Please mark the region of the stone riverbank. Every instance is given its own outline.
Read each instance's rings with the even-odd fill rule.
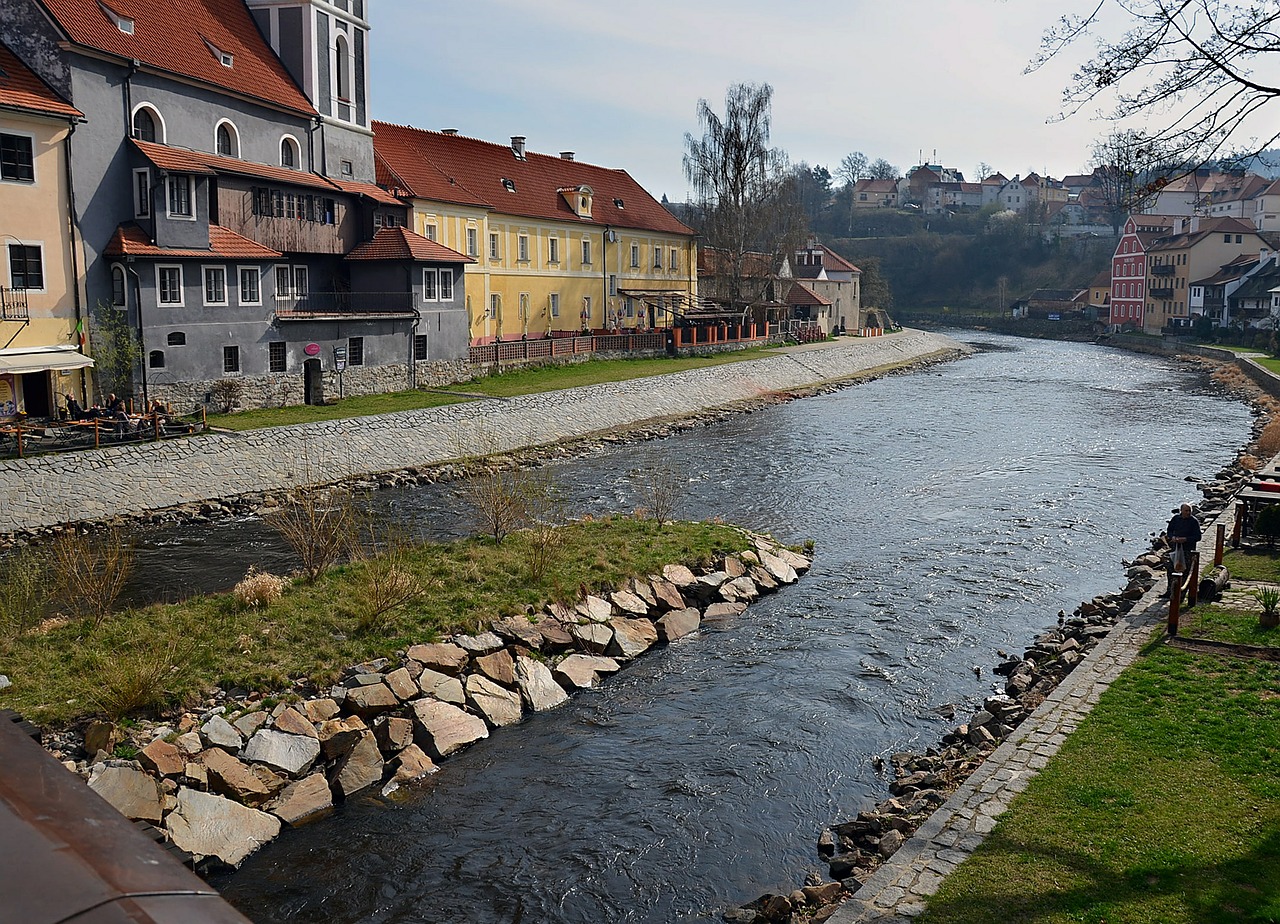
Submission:
[[[376,786],[386,795],[439,770],[451,755],[488,737],[494,731],[565,703],[574,692],[595,686],[653,647],[693,634],[702,624],[737,617],[756,599],[798,579],[812,562],[768,537],[743,531],[743,551],[696,570],[676,563],[606,594],[584,596],[574,607],[553,603],[540,612],[494,620],[485,632],[410,646],[392,659],[350,666],[334,687],[320,691],[303,682],[270,696],[242,691],[216,691],[200,711],[124,727],[101,721],[47,737],[45,747],[127,817],[154,825],[199,868],[235,866],[283,829],[323,817],[341,800]]]
[[[936,333],[909,330],[879,338],[850,338],[788,350],[759,359],[609,384],[375,416],[118,447],[0,462],[0,535],[180,508],[216,513],[224,499],[267,495],[303,486],[420,470],[458,460],[555,445],[674,421],[722,409],[735,409],[829,384],[873,376],[878,372],[962,356],[968,349],[961,343]]]

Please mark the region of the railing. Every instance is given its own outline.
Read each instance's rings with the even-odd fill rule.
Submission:
[[[41,454],[101,448],[105,446],[135,442],[151,442],[188,436],[208,429],[203,408],[199,413],[188,415],[152,414],[130,416],[125,418],[99,417],[82,420],[19,420],[0,425],[0,458],[22,458]]]
[[[1175,266],[1171,264],[1158,264],[1150,267],[1150,273],[1154,276],[1164,276],[1173,275],[1175,271]]]
[[[600,353],[648,353],[749,342],[764,342],[767,336],[762,325],[723,325],[678,326],[673,329],[581,335],[553,331],[548,337],[494,342],[470,346],[469,358],[471,365],[487,365],[555,359],[559,357]]]
[[[29,312],[27,290],[0,287],[0,320],[9,321],[25,321],[29,319]]]
[[[415,306],[415,296],[413,292],[334,292],[330,293],[312,293],[298,297],[276,298],[275,303],[277,314],[297,313],[301,314],[380,313],[388,312],[403,313],[412,312]]]
[[[1163,299],[1166,298],[1172,298],[1174,294],[1174,289],[1171,287],[1165,287],[1153,288],[1155,287],[1149,289],[1149,295],[1153,298]]]

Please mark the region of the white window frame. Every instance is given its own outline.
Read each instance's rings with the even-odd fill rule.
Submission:
[[[262,306],[262,292],[261,267],[249,265],[238,265],[236,279],[238,304],[245,306]],[[253,273],[256,281],[257,300],[245,300],[243,281],[245,272]]]
[[[275,299],[279,301],[290,300],[294,298],[293,291],[293,277],[292,266],[288,264],[275,264],[273,268],[275,279]],[[283,272],[284,276],[284,286],[281,285]]]
[[[439,300],[443,302],[446,301],[452,301],[454,297],[454,281],[452,268],[443,268],[439,270]]]
[[[553,264],[559,264],[560,260],[559,253],[559,241],[558,237],[552,236],[548,238],[548,263]]]
[[[495,319],[499,316],[501,308],[501,296],[497,293],[490,294],[487,316],[490,319]]]
[[[435,302],[439,301],[439,271],[435,269],[424,268],[423,273],[423,302]]]
[[[309,268],[305,265],[292,265],[292,292],[294,298],[301,299],[308,297],[309,293]]]
[[[175,173],[166,175],[165,186],[165,199],[166,217],[171,220],[182,221],[195,221],[197,209],[195,198],[195,178],[193,174]],[[187,196],[190,214],[176,213],[172,211],[171,185],[174,181],[184,177],[187,182]]]
[[[640,264],[640,245],[633,242],[630,246],[631,260],[630,264],[632,268],[638,268]]]
[[[489,234],[489,247],[488,254],[490,260],[501,260],[500,236],[498,232],[491,231]]]
[[[225,265],[201,265],[202,296],[204,306],[229,306],[229,293],[227,283],[227,274]],[[221,273],[222,300],[209,300],[209,282],[211,273],[216,274]]]
[[[520,233],[518,236],[518,253],[517,258],[518,262],[526,263],[530,261],[530,236],[526,233]]]
[[[3,236],[3,246],[10,287],[18,288],[13,285],[13,270],[9,248],[10,245],[36,248],[39,252],[42,286],[38,288],[26,288],[22,291],[34,293],[48,292],[48,275],[46,271],[47,263],[45,257],[43,241],[35,241],[19,240],[10,236]]]
[[[435,222],[429,222],[424,225],[423,236],[429,240],[437,243],[439,239],[439,225]]]
[[[618,278],[616,274],[610,274],[608,278],[608,294],[611,296],[617,296],[618,292]]]
[[[132,172],[134,208],[135,218],[151,218],[154,202],[150,168],[143,168],[135,168]],[[145,200],[142,188],[139,183],[140,178],[145,180],[146,190]]]
[[[679,271],[679,248],[669,248],[669,264],[668,269],[671,271]]]
[[[663,269],[662,250],[661,245],[655,245],[653,247],[653,269],[658,270]]]
[[[286,169],[297,170],[302,170],[301,150],[301,146],[297,138],[289,133],[281,135],[279,148],[280,158],[280,165]],[[295,160],[295,164],[290,167],[284,163],[283,151],[286,144],[292,149]]]
[[[467,255],[473,257],[478,257],[478,228],[470,225],[466,230],[466,239]]]
[[[236,126],[231,120],[224,118],[218,120],[214,128],[213,153],[219,156],[226,156],[237,159],[241,159],[241,152],[242,148],[240,134]],[[218,130],[223,126],[227,127],[233,149],[232,154],[224,154],[218,150],[217,137]]]
[[[31,148],[31,159],[32,179],[28,180],[13,178],[0,178],[0,183],[17,185],[25,187],[39,186],[39,172],[37,164],[38,159],[37,154],[39,148],[34,134],[5,126],[1,133],[8,135],[27,138],[30,142]]]
[[[581,253],[583,266],[588,266],[592,264],[592,243],[590,238],[583,237],[582,242],[582,249]]]
[[[163,117],[158,107],[152,103],[144,100],[136,104],[130,114],[129,125],[129,137],[134,137],[134,121],[138,112],[143,109],[149,110],[157,124],[157,137],[154,143],[167,144],[167,127]]]
[[[560,298],[559,293],[549,293],[549,311],[552,318],[559,318],[560,302]]]
[[[156,275],[156,297],[157,305],[161,307],[185,307],[185,282],[182,264],[157,264],[155,269]],[[164,288],[162,283],[163,273],[168,270],[175,270],[177,274],[177,287],[178,301],[163,301],[163,294]]]

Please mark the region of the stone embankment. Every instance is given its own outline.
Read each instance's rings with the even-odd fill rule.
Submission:
[[[962,355],[967,348],[948,337],[919,330],[879,338],[847,339],[752,360],[646,378],[499,400],[490,400],[376,416],[119,447],[0,462],[0,535],[68,523],[91,522],[193,504],[212,513],[222,508],[221,499],[268,494],[303,486],[423,468],[457,460],[548,446],[767,399],[775,395],[871,375],[889,369]]]
[[[573,692],[595,686],[659,643],[675,641],[708,623],[738,616],[761,595],[797,580],[810,567],[810,560],[761,535],[746,533],[749,548],[696,572],[683,565],[667,565],[660,574],[632,580],[611,594],[587,596],[572,608],[554,603],[541,612],[495,620],[487,631],[409,647],[395,658],[348,667],[339,683],[324,692],[302,684],[276,695],[215,693],[202,712],[182,714],[167,724],[146,723],[127,730],[105,721],[49,738],[45,746],[127,817],[155,825],[199,866],[235,866],[282,830],[323,816],[340,800],[377,785],[386,793],[437,771],[437,764],[496,730],[565,703]],[[136,749],[136,760],[118,757]]]

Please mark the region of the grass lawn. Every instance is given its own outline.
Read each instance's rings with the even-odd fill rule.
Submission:
[[[1045,769],[1017,799],[979,850],[946,879],[920,924],[1009,922],[1119,924],[1204,924],[1280,921],[1280,664],[1196,655],[1153,642],[1135,664],[1124,672]]]
[[[766,348],[751,349],[701,356],[598,360],[566,365],[526,367],[449,386],[440,390],[418,390],[345,398],[333,405],[270,408],[227,414],[208,415],[210,426],[244,430],[364,416],[439,406],[470,400],[466,393],[495,397],[508,397],[639,378],[760,358],[776,352]]]
[[[704,523],[669,523],[660,531],[652,520],[620,516],[572,523],[559,531],[559,546],[540,577],[531,563],[532,541],[527,533],[510,534],[499,546],[484,538],[411,547],[395,564],[400,573],[409,572],[425,591],[421,597],[381,618],[370,613],[378,571],[363,563],[338,566],[312,584],[294,582],[280,599],[264,609],[243,609],[229,593],[113,614],[97,626],[83,619],[21,634],[0,634],[0,669],[14,684],[0,693],[0,708],[11,708],[38,722],[63,722],[101,712],[112,697],[128,698],[131,690],[152,685],[168,706],[191,701],[213,685],[236,686],[276,692],[298,677],[330,684],[344,667],[459,631],[473,632],[492,619],[556,601],[577,601],[582,591],[619,585],[626,577],[656,573],[665,563],[706,563],[721,553],[749,548],[747,537],[733,527]]]
[[[1259,365],[1271,372],[1280,374],[1280,359],[1267,357],[1265,358],[1258,358],[1254,360]]]

